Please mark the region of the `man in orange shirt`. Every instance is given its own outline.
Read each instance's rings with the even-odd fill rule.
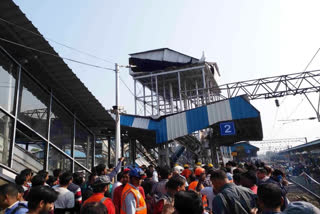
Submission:
[[[108,211],[108,214],[115,214],[115,208],[113,203],[111,199],[106,197],[105,198],[105,193],[109,191],[111,181],[109,176],[105,175],[100,175],[102,176],[97,177],[93,185],[92,184],[93,192],[94,192],[92,196],[87,199],[83,204],[83,207],[86,203],[95,202],[99,202],[103,203],[106,207]]]
[[[183,176],[188,180],[189,176],[193,173],[192,172],[189,168],[189,165],[187,164],[185,164],[184,167],[184,169],[181,174]]]

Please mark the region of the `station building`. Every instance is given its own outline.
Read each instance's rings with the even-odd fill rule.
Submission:
[[[58,55],[36,28],[26,17],[16,4],[10,0],[1,0],[0,5],[0,116],[0,177],[5,178],[14,177],[16,173],[26,168],[30,168],[34,171],[45,169],[50,172],[58,167],[64,170],[77,171],[81,170],[89,172],[94,165],[100,162],[110,163],[110,158],[112,151],[110,139],[113,134],[114,121],[108,112],[98,101]]]

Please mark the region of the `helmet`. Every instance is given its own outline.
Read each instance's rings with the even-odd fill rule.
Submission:
[[[199,176],[203,173],[205,173],[205,169],[201,167],[197,167],[195,170],[195,175],[198,176]]]
[[[201,166],[203,164],[201,162],[197,162],[196,164],[197,166]]]
[[[210,163],[209,162],[208,167],[212,168],[213,166],[214,165]]]
[[[184,164],[184,168],[189,168],[189,165],[188,164]]]
[[[130,168],[129,175],[130,177],[143,178],[145,175],[144,171],[141,169],[137,167],[128,167]]]
[[[182,173],[183,169],[184,168],[180,166],[176,166],[173,168],[174,172],[176,172],[180,174]]]
[[[179,166],[179,164],[177,163],[173,166]]]

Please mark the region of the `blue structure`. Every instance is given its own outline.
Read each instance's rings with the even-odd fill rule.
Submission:
[[[257,157],[257,151],[259,151],[259,148],[252,145],[247,142],[239,142],[241,143],[237,143],[231,146],[230,147],[231,152],[236,155],[234,157],[234,158],[239,161],[243,161],[249,159],[253,157]]]
[[[222,122],[240,120],[244,119],[257,118],[260,125],[256,127],[262,138],[262,131],[259,111],[252,106],[244,97],[240,96],[225,100],[178,113],[170,115],[163,116],[157,119],[154,119],[150,117],[145,117],[130,115],[121,115],[120,122],[122,126],[155,131],[156,135],[156,143],[159,144],[190,134],[196,131],[201,130]],[[237,123],[234,123],[234,129],[237,129]],[[237,134],[235,130],[233,134]]]

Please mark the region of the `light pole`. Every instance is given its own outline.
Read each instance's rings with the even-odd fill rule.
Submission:
[[[115,138],[115,163],[116,161],[115,165],[117,165],[120,157],[121,151],[120,152],[121,146],[120,148],[121,142],[121,132],[120,121],[119,102],[119,66],[116,62],[115,67],[115,73],[116,89],[115,102],[115,106],[113,107],[116,114],[116,124],[115,131],[116,129]]]
[[[119,71],[119,67],[131,68],[136,66],[132,65],[122,66],[119,66],[116,62],[115,64],[115,76],[116,86],[115,102],[115,106],[113,106],[113,110],[115,111],[116,117],[115,137],[115,160],[115,165],[117,165],[120,157],[121,155],[121,135],[120,116],[119,97],[119,78],[120,80]]]

